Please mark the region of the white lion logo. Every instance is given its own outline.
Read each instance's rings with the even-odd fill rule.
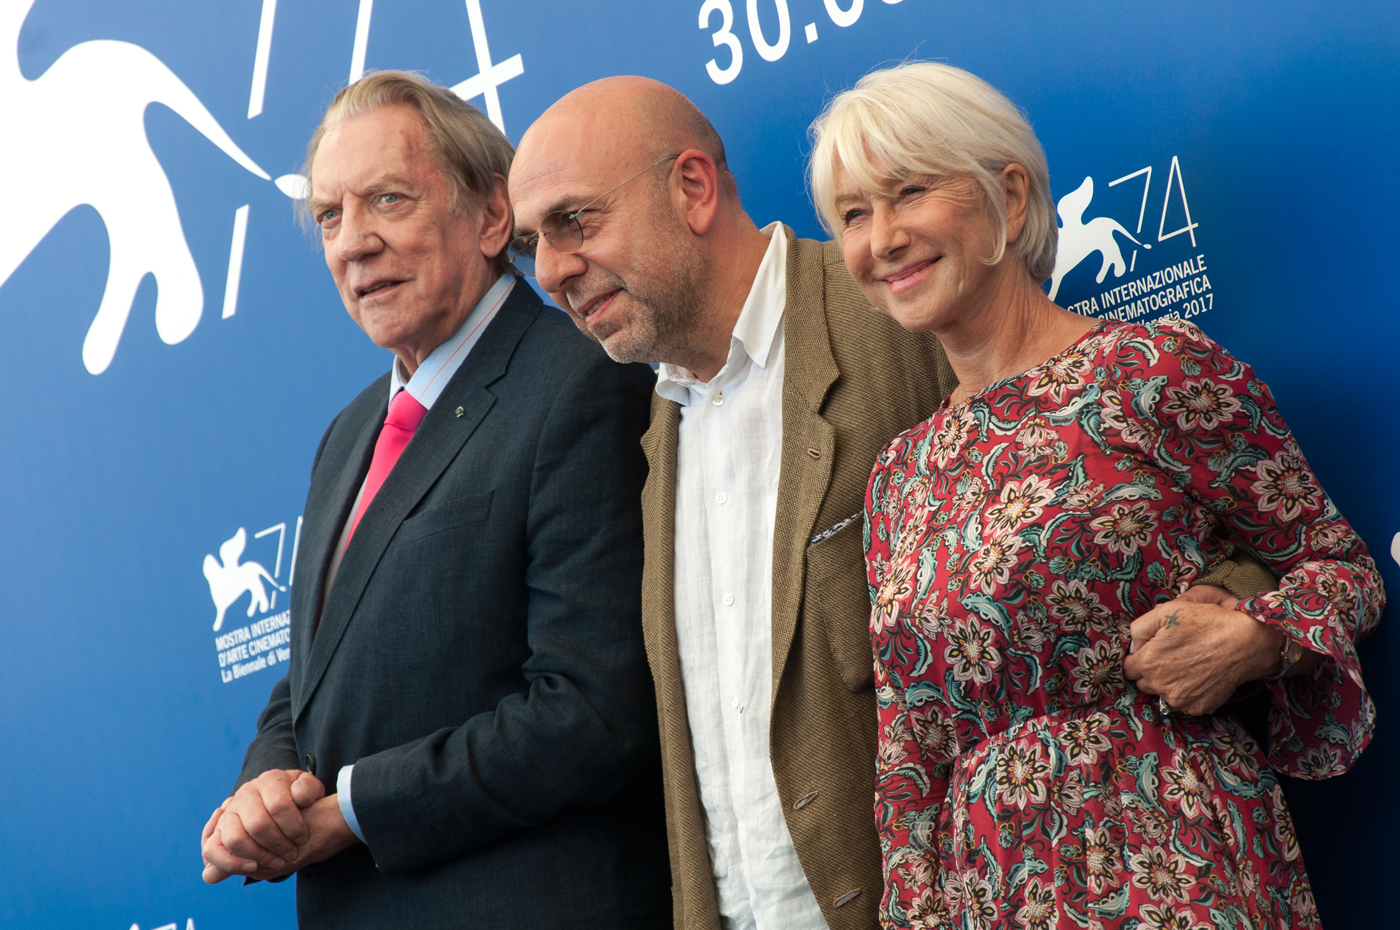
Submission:
[[[233,537],[219,546],[220,561],[210,554],[204,557],[203,569],[217,613],[213,628],[216,632],[221,629],[227,609],[246,593],[252,595],[247,612],[248,617],[269,609],[269,600],[263,581],[269,582],[277,591],[286,592],[259,562],[238,562],[246,548],[247,537],[245,529],[240,527]]]
[[[83,42],[66,51],[37,80],[25,80],[18,63],[18,35],[34,0],[0,0],[0,124],[6,127],[6,143],[0,147],[0,175],[8,179],[4,223],[0,225],[0,286],[5,282],[62,217],[78,205],[93,205],[105,222],[110,242],[109,272],[101,304],[84,340],[82,355],[87,371],[100,375],[112,361],[140,281],[150,272],[159,284],[155,318],[158,335],[167,344],[179,343],[193,333],[203,311],[203,291],[197,269],[185,240],[172,188],[145,135],[143,113],[155,101],[172,109],[242,167],[266,180],[270,177],[237,146],[198,99],[167,66],[145,49],[130,43],[104,40]]]
[[[1118,233],[1147,250],[1152,246],[1140,242],[1119,223],[1108,217],[1097,217],[1084,224],[1081,217],[1092,199],[1094,189],[1092,177],[1087,177],[1078,189],[1064,196],[1058,203],[1058,212],[1061,219],[1056,260],[1048,296],[1054,301],[1063,277],[1096,251],[1102,255],[1102,264],[1096,278],[1097,284],[1103,282],[1110,267],[1114,270],[1115,277],[1121,277],[1128,268],[1114,234]]]

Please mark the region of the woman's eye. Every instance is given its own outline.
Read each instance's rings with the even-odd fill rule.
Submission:
[[[850,209],[841,214],[841,218],[843,225],[848,227],[865,215],[864,210],[854,209]]]
[[[924,192],[926,188],[915,185],[907,185],[901,189],[899,195],[900,199],[907,199],[918,195]]]

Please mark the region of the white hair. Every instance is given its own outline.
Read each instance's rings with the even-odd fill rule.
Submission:
[[[508,175],[515,150],[505,135],[486,116],[449,89],[433,84],[421,75],[404,70],[371,71],[336,94],[310,139],[303,173],[309,186],[314,183],[312,171],[319,147],[332,127],[381,107],[403,104],[416,108],[427,132],[432,156],[451,195],[453,209],[487,202]],[[308,230],[315,226],[309,199],[300,201],[298,213]],[[497,274],[513,270],[505,248],[492,259]]]
[[[966,178],[979,184],[998,235],[998,245],[988,264],[998,264],[1006,254],[1006,209],[1001,171],[1011,163],[1022,165],[1029,178],[1027,217],[1012,251],[1037,282],[1050,278],[1054,268],[1058,234],[1045,154],[1024,113],[991,85],[962,69],[935,62],[909,62],[867,74],[851,89],[834,96],[810,128],[813,145],[809,163],[809,184],[823,226],[839,240],[843,232],[835,206],[834,176],[839,166],[864,190],[879,191],[889,183],[913,177]]]

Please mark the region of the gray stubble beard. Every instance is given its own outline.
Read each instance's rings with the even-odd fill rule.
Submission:
[[[652,363],[672,361],[678,351],[692,343],[695,329],[703,323],[704,281],[708,276],[704,274],[700,255],[685,252],[667,265],[670,281],[663,292],[644,291],[623,287],[622,291],[632,300],[634,309],[628,320],[628,337],[625,341],[605,343],[590,332],[584,330],[594,341],[599,342],[614,361],[625,363],[641,362]],[[667,274],[647,274],[651,280],[666,280]],[[659,270],[654,262],[649,262],[644,272]]]

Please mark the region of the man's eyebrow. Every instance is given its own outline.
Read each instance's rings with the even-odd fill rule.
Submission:
[[[376,179],[364,189],[364,195],[366,199],[371,198],[388,190],[401,189],[414,194],[418,192],[414,183],[408,178],[396,175],[386,175]],[[314,214],[326,207],[339,205],[341,198],[318,197],[313,195],[308,201],[308,205]]]
[[[543,214],[545,216],[559,212],[567,213],[576,211],[580,207],[591,202],[596,198],[586,198],[576,194],[569,194],[560,197],[550,204]]]
[[[591,202],[576,194],[567,194],[559,197],[548,205],[546,209],[541,213],[541,217],[547,217],[555,213],[569,213],[575,211],[578,207]],[[526,225],[516,225],[514,232],[515,237],[527,237],[539,231]]]
[[[380,193],[389,188],[404,188],[415,192],[417,188],[410,179],[396,175],[385,175],[376,179],[367,189],[369,195]]]
[[[308,208],[313,216],[317,216],[326,208],[334,205],[334,201],[328,198],[313,196],[307,200]]]

